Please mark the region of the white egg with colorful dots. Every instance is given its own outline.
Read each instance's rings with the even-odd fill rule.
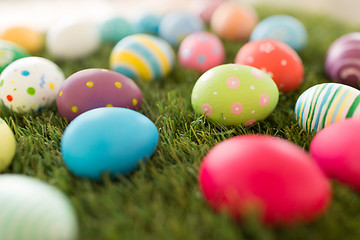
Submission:
[[[6,107],[16,112],[27,112],[33,110],[37,111],[52,104],[56,100],[57,94],[65,78],[63,72],[56,64],[49,60],[41,57],[26,57],[15,61],[5,68],[0,77],[0,99]]]

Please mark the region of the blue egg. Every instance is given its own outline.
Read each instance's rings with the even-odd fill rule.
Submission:
[[[147,13],[145,14],[140,16],[134,23],[135,31],[138,33],[144,33],[149,34],[158,35],[159,23],[160,25],[161,17],[159,16],[151,13]]]
[[[159,136],[158,131],[153,122],[141,113],[125,108],[105,107],[91,110],[80,115],[72,121],[64,131],[61,141],[61,152],[65,163],[72,173],[80,177],[85,177],[96,180],[100,180],[103,173],[108,172],[113,177],[119,174],[124,175],[128,174],[135,170],[138,166],[140,161],[145,161],[152,156],[157,146]]]
[[[173,47],[177,47],[185,37],[195,32],[204,31],[205,27],[203,20],[198,16],[192,13],[185,11],[174,11],[165,15],[162,19],[159,26],[159,36],[163,38],[170,43]]]
[[[250,37],[250,41],[264,39],[275,39],[284,42],[297,51],[302,50],[307,45],[308,37],[307,31],[304,25],[297,19],[291,16],[287,15],[273,15],[261,21],[254,29]]]
[[[105,20],[100,24],[99,29],[102,42],[107,43],[116,43],[123,38],[130,35],[135,33],[134,28],[134,27],[130,22],[125,19],[121,17],[112,17]]]

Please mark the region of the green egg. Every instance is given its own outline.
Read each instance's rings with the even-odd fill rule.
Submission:
[[[30,56],[30,54],[24,49],[20,46],[14,43],[4,40],[0,40],[0,73],[11,63],[16,60],[21,58]]]
[[[205,114],[210,120],[228,125],[240,125],[249,126],[258,121],[264,120],[275,108],[278,102],[279,96],[279,91],[274,81],[264,72],[256,68],[244,65],[230,64],[225,64],[213,68],[204,73],[197,81],[192,92],[192,104],[194,111],[198,114]]]

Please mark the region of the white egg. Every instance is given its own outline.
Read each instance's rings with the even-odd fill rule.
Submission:
[[[26,112],[32,110],[40,110],[44,107],[51,105],[56,100],[57,94],[65,78],[61,69],[53,62],[47,59],[39,57],[26,57],[15,61],[5,68],[0,77],[0,99],[6,107],[16,112]]]
[[[87,19],[79,19],[67,17],[59,20],[52,26],[50,28],[47,34],[46,41],[47,48],[51,55],[59,59],[78,59],[86,57],[90,55],[97,50],[100,45],[100,35],[95,22]]]
[[[25,176],[14,174],[3,174],[0,178],[0,232],[1,240],[23,240],[27,239],[46,240],[52,239],[53,240],[72,240],[77,239],[78,233],[78,223],[75,211],[69,199],[61,192],[54,187],[33,177]]]

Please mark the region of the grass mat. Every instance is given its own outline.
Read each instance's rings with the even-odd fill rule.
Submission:
[[[297,98],[304,90],[318,83],[329,81],[325,75],[323,68],[326,51],[330,44],[341,35],[356,30],[356,26],[350,26],[327,17],[258,6],[257,9],[261,18],[280,13],[291,14],[303,22],[307,28],[309,35],[309,43],[307,48],[299,53],[305,68],[305,78],[300,88],[292,93],[280,94],[279,103],[274,113],[265,120],[247,128],[241,127],[228,127],[210,122],[202,116],[194,114],[190,103],[192,87],[200,75],[195,72],[183,69],[177,65],[171,75],[161,82],[139,83],[144,97],[144,102],[140,112],[149,117],[158,127],[160,135],[159,144],[154,156],[131,175],[112,180],[105,174],[101,183],[74,177],[67,169],[62,160],[60,150],[60,140],[67,123],[59,116],[55,105],[38,113],[30,113],[19,115],[2,108],[0,115],[14,131],[18,145],[15,158],[7,173],[16,173],[33,176],[49,183],[64,192],[71,200],[77,212],[80,225],[80,239],[92,240],[107,239],[177,239],[181,240],[204,239],[270,239],[360,239],[360,195],[343,185],[333,181],[333,201],[328,211],[316,221],[295,227],[287,228],[266,228],[254,219],[250,217],[240,224],[233,221],[223,214],[215,214],[205,202],[197,184],[198,169],[202,159],[215,144],[231,137],[244,134],[267,134],[287,139],[308,150],[313,135],[304,132],[295,122],[293,109]],[[83,69],[95,67],[108,68],[108,59],[112,47],[105,45],[92,56],[81,61],[56,61],[44,51],[41,55],[54,61],[62,68],[66,76]],[[227,63],[233,62],[236,54],[243,43],[225,42]]]

